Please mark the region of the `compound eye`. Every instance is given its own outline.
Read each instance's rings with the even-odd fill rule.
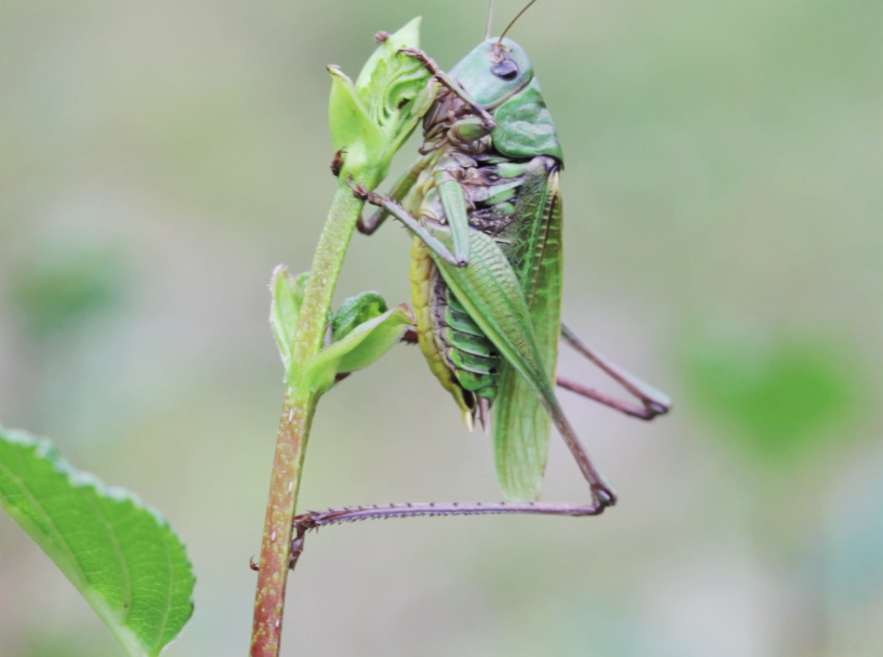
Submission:
[[[491,70],[494,75],[505,80],[513,80],[519,73],[519,69],[515,62],[510,59],[504,59],[503,61],[493,66]]]

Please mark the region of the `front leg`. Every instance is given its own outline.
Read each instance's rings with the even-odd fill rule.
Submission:
[[[455,257],[447,247],[403,207],[391,199],[373,192],[369,192],[361,185],[356,185],[352,187],[354,196],[359,199],[381,208],[388,214],[399,220],[424,242],[428,248],[445,261],[457,267],[463,267],[468,263]]]
[[[438,170],[435,175],[435,180],[447,224],[451,232],[454,254],[461,267],[469,262],[469,233],[470,229],[467,203],[463,188],[459,182],[446,170]]]
[[[422,157],[408,171],[399,178],[390,191],[390,198],[399,204],[415,185],[420,175],[432,162],[431,157]],[[387,211],[381,208],[367,219],[361,216],[356,226],[360,233],[370,235],[376,231],[389,215]]]
[[[439,67],[437,63],[422,50],[415,48],[403,48],[400,52],[416,59],[434,76],[439,83],[455,94],[470,106],[477,115],[481,117],[484,127],[489,131],[493,130],[496,125],[495,121],[488,111],[479,104],[449,74]]]

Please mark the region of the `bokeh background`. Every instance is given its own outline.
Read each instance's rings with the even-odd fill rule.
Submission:
[[[562,392],[571,419],[622,498],[619,506],[599,519],[479,518],[362,523],[313,534],[289,590],[284,655],[376,656],[871,657],[883,652],[883,452],[879,381],[883,372],[883,4],[875,0],[540,1],[511,33],[530,53],[563,142],[566,252],[565,318],[602,351],[673,395],[673,415],[646,425]],[[195,616],[168,656],[246,655],[255,579],[247,560],[258,551],[281,392],[281,369],[267,322],[269,275],[278,262],[305,271],[334,189],[326,114],[329,62],[355,75],[373,48],[372,35],[424,15],[423,46],[448,69],[483,36],[486,5],[473,0],[417,1],[6,0],[0,3],[0,421],[52,437],[69,460],[161,508],[185,540],[198,575]],[[498,499],[488,438],[462,429],[453,402],[432,378],[416,348],[401,348],[322,399],[308,453],[301,508],[374,502]],[[120,651],[72,586],[5,515],[0,518],[0,653],[1,657],[110,656]],[[408,300],[408,236],[392,224],[371,239],[355,236],[336,298],[375,288],[393,302]],[[586,500],[586,489],[558,437],[554,437],[544,500]],[[615,390],[570,351],[562,351],[561,371]],[[520,0],[498,0],[495,33],[521,8]],[[394,175],[410,161],[413,143],[398,158]]]

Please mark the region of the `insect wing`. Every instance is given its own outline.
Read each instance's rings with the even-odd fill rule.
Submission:
[[[515,212],[515,223],[519,227],[511,256],[529,309],[537,347],[547,381],[554,381],[557,360],[560,323],[562,278],[561,235],[562,205],[558,190],[558,173],[528,175]],[[507,361],[501,373],[498,397],[493,409],[493,427],[496,469],[505,496],[510,499],[535,499],[539,494],[548,454],[551,418],[536,391]]]
[[[470,234],[470,264],[466,267],[458,268],[436,257],[436,263],[446,282],[471,316],[501,353],[509,365],[518,375],[509,375],[510,379],[520,378],[531,392],[530,398],[538,408],[557,414],[559,410],[547,372],[547,368],[538,346],[529,309],[519,279],[500,247],[492,238],[474,229]],[[536,433],[532,422],[511,424],[520,433],[515,439],[523,453],[516,455],[527,459],[520,462],[513,458],[506,460],[507,477],[503,485],[510,487],[504,492],[511,497],[534,497],[537,490],[536,481],[542,478],[549,435],[547,423],[545,433]],[[507,471],[512,468],[519,470],[517,476],[511,477]],[[519,488],[521,482],[529,482],[528,489]],[[512,488],[512,481],[519,483]]]

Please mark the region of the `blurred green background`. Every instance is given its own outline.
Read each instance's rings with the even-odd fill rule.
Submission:
[[[510,34],[530,52],[565,149],[566,320],[602,351],[674,396],[674,415],[647,425],[561,393],[576,428],[621,496],[620,506],[598,519],[491,518],[362,523],[313,534],[289,589],[284,655],[376,656],[872,657],[883,651],[883,419],[878,402],[883,364],[883,82],[883,2],[868,0],[610,2],[599,0],[540,0]],[[326,113],[329,62],[355,75],[373,48],[372,35],[423,14],[423,47],[448,69],[484,35],[484,1],[404,1],[6,0],[0,3],[0,421],[51,436],[69,459],[163,510],[186,541],[198,575],[195,616],[168,656],[245,655],[256,579],[247,562],[258,551],[282,386],[278,357],[267,322],[269,272],[279,263],[306,270],[334,188]],[[417,349],[403,347],[322,399],[308,453],[301,508],[374,502],[498,499],[488,438],[462,429],[455,406],[430,375]],[[0,657],[115,656],[120,651],[73,588],[5,515],[0,518]],[[371,239],[355,236],[337,298],[371,287],[395,302],[408,300],[408,235],[392,224]],[[554,437],[544,500],[585,500],[588,493],[563,445]],[[614,390],[570,351],[562,351],[561,371]],[[495,33],[521,8],[521,0],[498,0]],[[399,155],[393,175],[407,166],[414,144]]]

